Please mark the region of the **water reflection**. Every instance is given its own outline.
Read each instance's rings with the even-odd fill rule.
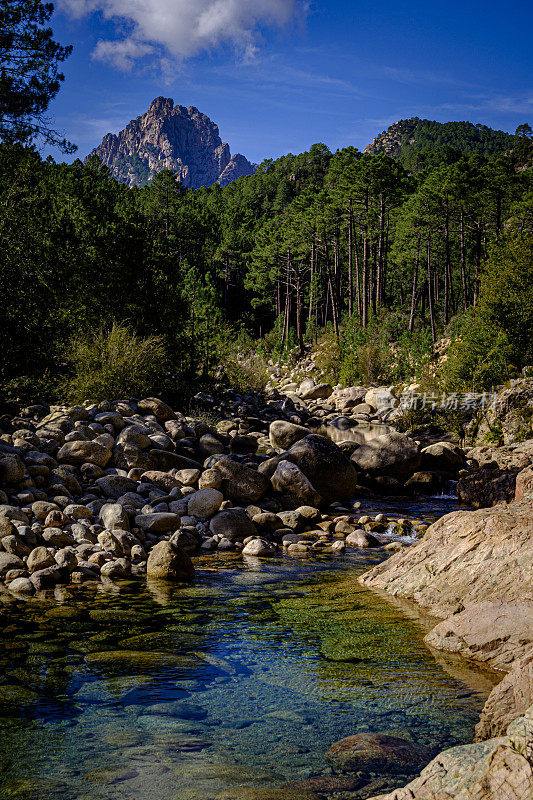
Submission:
[[[274,786],[324,772],[324,752],[335,739],[366,730],[394,731],[436,749],[469,739],[492,678],[464,666],[458,674],[438,663],[423,644],[424,624],[415,616],[410,620],[402,609],[359,586],[353,576],[379,560],[379,554],[370,553],[347,560],[281,561],[240,565],[220,559],[220,572],[201,568],[214,560],[200,561],[198,582],[185,589],[155,582],[122,585],[116,594],[87,589],[65,590],[60,605],[55,600],[13,604],[4,620],[0,656],[0,734],[2,738],[0,794],[4,798],[60,800],[212,800],[229,796],[223,792],[242,784]]]

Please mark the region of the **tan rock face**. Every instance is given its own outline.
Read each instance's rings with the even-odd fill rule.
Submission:
[[[533,502],[533,467],[530,466],[518,473],[516,480],[515,501],[528,501]]]
[[[440,650],[457,653],[468,659],[490,664],[493,668],[508,670],[515,659],[525,656],[530,649],[533,651],[533,602],[517,602],[485,601],[468,607],[464,612],[454,615],[437,625],[424,639],[427,644]]]
[[[461,502],[474,508],[490,507],[502,501],[510,502],[514,499],[517,471],[512,469],[500,470],[496,462],[485,464],[460,478],[456,488],[458,498]]]
[[[412,599],[435,616],[443,618],[484,600],[512,602],[533,601],[533,502],[523,502],[474,511],[457,511],[442,518],[430,527],[421,541],[370,570],[359,579],[363,585],[385,590],[396,596]]]
[[[519,471],[530,465],[533,461],[533,442],[524,442],[517,446],[507,446],[497,447],[489,445],[474,447],[467,451],[467,458],[477,461],[480,466],[493,462],[502,470],[507,469]]]
[[[232,159],[229,146],[220,139],[218,127],[195,107],[174,106],[174,102],[171,98],[158,97],[152,102],[147,112],[133,120],[117,135],[109,133],[103,138],[102,142],[88,157],[95,155],[110,168],[116,178],[130,186],[142,185],[165,169],[171,170],[186,189],[212,185],[217,182],[224,185],[244,175],[252,175],[256,168],[244,156],[237,154]]]
[[[522,501],[472,512],[459,511],[442,518],[428,529],[423,540],[372,569],[360,578],[361,583],[413,600],[436,616],[449,617],[426,636],[425,641],[432,646],[512,671],[491,693],[476,730],[478,742],[442,752],[407,786],[368,800],[531,800],[533,793],[533,709],[531,705],[533,681],[533,501]]]
[[[532,414],[533,410],[533,379],[527,378],[514,381],[512,386],[504,389],[499,392],[494,405],[490,405],[486,411],[475,421],[476,427],[476,440],[481,443],[487,441],[495,427],[501,429],[502,436],[504,445],[509,445],[515,442],[531,439],[533,432],[532,424],[533,420]]]
[[[533,442],[529,441],[515,446],[504,446],[500,447],[486,446],[475,447],[468,451],[467,456],[479,464],[479,468],[472,470],[460,478],[457,487],[457,494],[461,501],[475,508],[489,507],[501,501],[512,502],[515,497],[516,486],[519,474],[533,463]],[[528,499],[524,494],[520,495],[520,490],[518,499]]]
[[[503,735],[508,725],[518,716],[524,713],[533,703],[533,646],[527,654],[514,662],[511,670],[491,692],[486,702],[476,729],[476,741],[486,740],[492,737]]]

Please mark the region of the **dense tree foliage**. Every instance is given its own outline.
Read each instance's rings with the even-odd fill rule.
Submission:
[[[460,320],[459,329],[460,335],[453,344],[445,375],[450,386],[467,389],[484,387],[515,375],[519,366],[533,364],[533,235],[510,229],[492,247],[482,276],[479,303]]]
[[[261,163],[256,174],[222,187],[185,190],[167,170],[142,188],[127,189],[96,158],[68,165],[42,159],[30,145],[38,136],[70,149],[42,119],[63,78],[58,68],[71,49],[55,43],[47,26],[54,7],[39,0],[0,0],[0,380],[4,390],[34,395],[55,383],[79,398],[87,386],[101,396],[107,384],[121,387],[140,386],[139,371],[156,380],[171,390],[208,380],[222,368],[231,373],[236,360],[229,351],[240,335],[260,339],[260,350],[300,350],[322,332],[330,338],[329,356],[334,377],[347,380],[407,379],[446,326],[460,333],[449,360],[448,379],[453,385],[489,384],[533,361],[531,312],[533,204],[531,126],[521,125],[514,136],[467,123],[437,123],[416,119],[399,122],[362,154],[351,146],[333,153],[318,143],[307,152]]]
[[[148,187],[129,189],[114,179],[98,160],[68,165],[42,159],[30,148],[5,144],[0,149],[0,282],[3,298],[0,314],[1,377],[4,383],[27,375],[32,386],[42,374],[61,374],[65,369],[64,344],[83,331],[97,331],[116,322],[143,336],[161,336],[170,366],[168,380],[191,384],[212,375],[220,359],[221,341],[233,340],[241,329],[268,349],[301,348],[324,330],[331,330],[343,379],[384,374],[378,344],[402,341],[405,353],[417,353],[432,343],[450,324],[491,325],[513,351],[505,363],[517,371],[530,360],[531,323],[519,287],[529,279],[527,237],[533,228],[531,170],[524,168],[519,146],[503,157],[439,149],[416,174],[408,172],[401,162],[384,154],[360,153],[350,146],[333,154],[323,145],[314,145],[309,152],[262,162],[256,174],[226,186],[184,191],[170,172],[160,173]],[[411,368],[407,358],[403,367],[388,377],[405,378]]]

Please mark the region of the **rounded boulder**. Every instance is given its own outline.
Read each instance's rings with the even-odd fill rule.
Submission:
[[[407,740],[385,734],[368,732],[347,737],[333,744],[326,752],[326,757],[334,770],[341,772],[378,772],[389,771],[398,772],[409,771],[415,768],[428,758],[424,749],[413,744]]]
[[[195,517],[207,519],[211,517],[219,510],[224,498],[222,493],[216,489],[212,488],[203,488],[189,496],[188,509],[188,514]]]
[[[315,434],[311,434],[297,442],[284,454],[283,458],[297,465],[321,497],[326,501],[342,500],[351,498],[355,492],[357,484],[357,473],[354,466],[335,443],[326,437]]]
[[[194,565],[188,555],[181,549],[167,541],[160,541],[152,548],[147,561],[147,576],[153,578],[189,582],[193,580],[195,573]]]
[[[241,509],[229,509],[218,512],[211,518],[210,527],[210,532],[214,535],[222,536],[232,542],[238,541],[242,541],[247,538],[257,536],[257,530],[245,511]]]
[[[289,448],[296,442],[310,434],[310,430],[305,427],[282,420],[275,420],[270,424],[269,431],[269,438],[272,446],[281,448],[285,450]]]
[[[404,434],[393,431],[372,439],[355,450],[351,457],[353,464],[360,470],[375,476],[387,475],[400,480],[407,478],[419,469],[421,458],[417,443]]]

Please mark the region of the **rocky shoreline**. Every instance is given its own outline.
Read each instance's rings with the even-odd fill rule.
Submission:
[[[525,799],[533,796],[532,750],[533,746],[533,442],[464,451],[451,440],[418,441],[389,427],[397,400],[388,388],[335,390],[330,386],[307,381],[261,397],[227,392],[220,400],[201,394],[195,399],[204,412],[185,416],[158,399],[124,400],[77,407],[35,405],[0,420],[0,602],[29,598],[64,584],[98,583],[145,575],[152,580],[192,581],[195,571],[193,556],[230,553],[247,559],[344,553],[347,548],[384,548],[384,555],[394,554],[360,578],[363,585],[412,600],[442,621],[426,638],[427,645],[509,672],[488,698],[477,732],[478,743],[447,751],[430,763],[413,783],[378,800]],[[424,496],[440,490],[449,481],[458,481],[458,495],[480,511],[457,511],[427,528],[402,519],[362,515],[358,498],[393,495]],[[403,759],[406,743],[369,740],[337,742],[330,755],[334,763]],[[501,780],[507,794],[495,793],[496,782]],[[414,764],[421,754],[404,754]]]
[[[476,511],[458,511],[444,517],[429,528],[423,539],[401,554],[396,554],[360,577],[361,584],[414,601],[432,615],[443,619],[424,639],[431,648],[456,653],[471,661],[505,671],[506,675],[490,694],[476,729],[476,743],[450,749],[441,753],[408,785],[389,794],[376,796],[370,800],[439,800],[446,798],[465,800],[526,800],[533,797],[533,503],[526,487],[530,487],[531,468],[527,466],[519,476],[515,501]]]
[[[288,395],[264,401],[230,393],[215,411],[211,398],[199,397],[212,411],[197,418],[176,412],[158,398],[99,403],[82,407],[29,407],[14,417],[3,418],[0,442],[0,518],[1,527],[0,576],[9,593],[21,596],[53,588],[56,584],[118,579],[145,574],[153,578],[191,580],[195,572],[190,555],[241,551],[243,556],[270,557],[285,551],[294,556],[318,551],[340,553],[347,547],[380,547],[387,541],[383,534],[420,535],[424,525],[413,531],[408,520],[387,520],[382,514],[373,519],[357,513],[359,504],[354,498],[390,491],[392,482],[410,495],[432,492],[446,480],[456,478],[467,463],[461,449],[446,441],[425,447],[392,429],[369,440],[373,426],[382,422],[374,389],[342,416],[330,410],[332,387],[304,382],[300,388],[300,410]],[[326,424],[359,436],[337,444],[316,430],[328,430]]]

